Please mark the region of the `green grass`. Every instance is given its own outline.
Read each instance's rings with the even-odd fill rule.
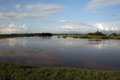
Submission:
[[[84,69],[68,68],[64,68],[48,67],[39,67],[24,65],[16,64],[4,63],[0,63],[0,80],[120,80],[120,72],[110,71],[102,71],[92,70]]]

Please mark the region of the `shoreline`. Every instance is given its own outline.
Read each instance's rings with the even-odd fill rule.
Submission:
[[[107,39],[105,40],[110,39],[115,39],[120,40],[120,36],[98,36],[94,35],[96,36],[92,35],[94,36],[88,35],[58,35],[58,38],[65,38],[69,37],[73,38],[77,38],[90,39]]]
[[[45,36],[54,36],[50,33],[22,33],[24,34],[20,33],[22,34],[0,34],[0,39],[5,38],[10,38],[23,37],[32,37]]]
[[[74,38],[81,38],[86,39],[84,38],[91,39],[115,39],[120,40],[120,34],[113,33],[108,35],[109,34],[104,34],[101,32],[98,31],[94,33],[82,34],[60,34],[46,33],[21,33],[7,34],[0,34],[0,39],[5,38],[10,38],[23,37],[40,37],[53,36],[57,36],[59,38],[65,38],[69,37]]]

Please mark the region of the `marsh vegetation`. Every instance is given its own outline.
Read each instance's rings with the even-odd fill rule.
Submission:
[[[62,34],[60,35],[64,37],[63,38],[71,37],[74,38],[88,38],[101,39],[120,39],[120,34],[115,33],[109,34],[105,34],[101,32],[98,31],[94,33],[82,34]]]
[[[83,69],[69,68],[65,68],[49,67],[38,67],[26,65],[15,64],[5,63],[0,63],[0,80],[119,80],[120,78],[120,72],[114,71],[99,71],[95,70]]]

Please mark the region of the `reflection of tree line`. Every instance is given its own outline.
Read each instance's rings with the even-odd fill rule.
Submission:
[[[91,44],[102,44],[103,40],[104,41],[106,40],[98,39],[88,39],[88,43]]]

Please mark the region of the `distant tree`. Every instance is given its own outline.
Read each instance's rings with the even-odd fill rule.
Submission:
[[[95,31],[95,35],[103,36],[104,34],[101,32],[97,31],[96,33]]]
[[[119,35],[117,33],[113,33],[110,35],[117,36]]]
[[[94,35],[98,36],[102,36],[106,35],[101,32],[98,31],[94,33],[88,33],[88,35]]]
[[[94,33],[88,33],[88,35],[94,35]]]

